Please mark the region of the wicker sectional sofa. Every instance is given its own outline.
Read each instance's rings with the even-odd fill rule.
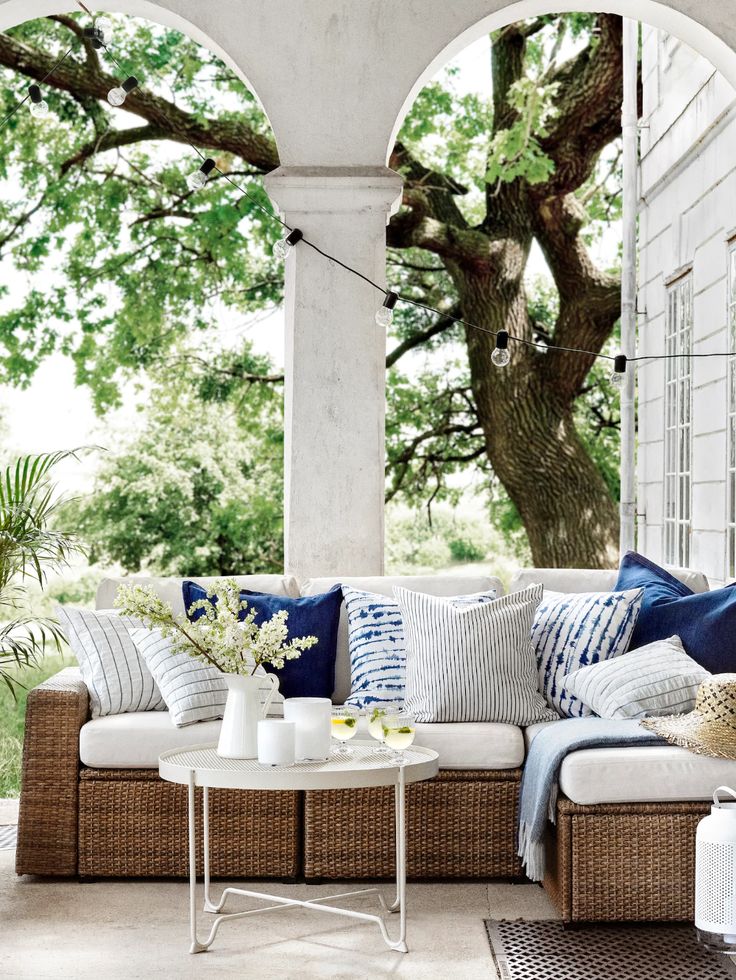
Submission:
[[[90,878],[183,876],[187,874],[185,789],[158,779],[156,759],[165,748],[216,740],[219,722],[210,722],[175,730],[164,711],[121,715],[90,721],[87,690],[75,668],[68,668],[34,689],[28,697],[16,871],[20,874]],[[715,786],[736,781],[736,762],[701,758],[673,746],[587,750],[568,755],[561,771],[556,825],[549,830],[546,888],[566,921],[680,920],[692,915],[694,833]],[[512,725],[478,724],[418,725],[417,742],[438,749],[441,769],[437,779],[408,788],[408,874],[415,879],[523,879],[515,844],[519,792],[525,751],[539,726],[523,731]],[[217,790],[211,792],[212,874],[225,877],[335,879],[390,877],[393,873],[393,802],[385,789],[322,792],[253,793]],[[479,577],[344,579],[352,585],[390,594],[393,584],[449,595],[502,586],[495,579]],[[591,591],[612,588],[616,572],[530,569],[516,574],[511,589],[539,581],[555,591]],[[289,577],[243,577],[245,587],[294,595],[320,593],[340,579],[314,579],[301,586]],[[340,625],[335,700],[340,701],[350,689],[346,623]],[[97,608],[110,608],[118,581],[103,580],[97,596]],[[179,580],[147,580],[174,603],[180,595]],[[680,570],[674,572],[696,590],[708,588],[703,576]]]

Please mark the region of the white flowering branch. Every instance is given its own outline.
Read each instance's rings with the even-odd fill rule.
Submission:
[[[288,612],[280,611],[259,626],[255,624],[256,609],[249,609],[246,601],[241,601],[239,588],[233,579],[223,579],[215,582],[204,599],[195,601],[187,611],[190,618],[200,611],[200,617],[194,622],[187,618],[175,616],[171,605],[163,600],[151,587],[135,585],[118,587],[115,603],[122,613],[140,619],[147,627],[159,629],[164,637],[172,641],[173,653],[184,653],[204,661],[225,673],[250,675],[265,664],[281,670],[287,660],[298,659],[304,651],[314,646],[318,641],[314,635],[289,639],[287,626]]]

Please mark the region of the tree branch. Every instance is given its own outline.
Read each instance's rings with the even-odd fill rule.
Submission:
[[[397,345],[386,357],[386,369],[390,368],[403,356],[409,351],[421,345],[437,335],[451,328],[455,323],[455,318],[461,316],[461,308],[457,303],[446,315],[441,317],[424,330],[416,332]]]
[[[136,88],[126,97],[125,110],[141,117],[164,138],[172,141],[235,154],[261,173],[268,172],[278,166],[278,156],[274,142],[269,138],[258,133],[241,120],[224,119],[202,120],[171,102],[143,88]],[[95,99],[106,104],[108,90],[120,84],[120,79],[103,71],[90,70],[90,66],[68,58],[43,84],[79,98],[86,97]],[[0,33],[0,64],[15,70],[36,81],[42,80],[57,60],[47,53],[28,46],[4,33]]]

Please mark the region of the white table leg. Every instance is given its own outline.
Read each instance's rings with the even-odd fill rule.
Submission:
[[[396,847],[396,897],[394,902],[390,907],[390,911],[400,913],[400,932],[398,942],[389,944],[391,948],[407,953],[406,936],[406,828],[405,805],[405,778],[403,766],[399,766],[397,781],[395,788],[395,825]]]
[[[196,879],[196,823],[195,800],[195,774],[192,770],[189,775],[188,794],[188,825],[189,847],[190,895],[190,953],[194,953],[206,951],[207,947],[199,942],[197,938]],[[208,851],[206,843],[205,853]]]

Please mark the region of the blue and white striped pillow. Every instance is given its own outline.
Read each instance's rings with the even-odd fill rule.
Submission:
[[[546,592],[537,610],[532,630],[532,639],[537,659],[540,689],[544,694],[549,705],[557,710],[562,717],[580,717],[592,714],[591,709],[565,688],[564,676],[585,666],[618,656],[626,652],[641,608],[643,589],[634,589],[620,592],[568,593]]]
[[[359,708],[372,707],[404,700],[406,673],[406,642],[400,609],[396,598],[343,586],[343,593],[348,620],[348,645],[351,669],[351,692],[345,702]],[[496,598],[496,590],[481,593],[451,597],[446,600],[456,605],[470,605],[489,602]]]

